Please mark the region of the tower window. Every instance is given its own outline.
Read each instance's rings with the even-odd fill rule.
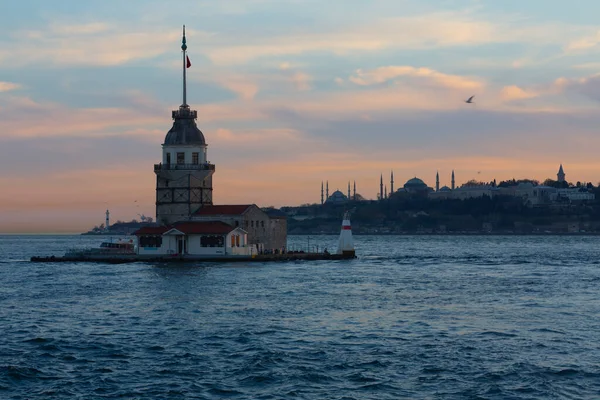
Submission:
[[[171,153],[169,152],[167,153],[166,154],[166,164],[169,165],[171,164]]]
[[[177,155],[177,164],[185,164],[185,153],[183,152],[178,152]]]
[[[199,161],[199,153],[197,152],[193,152],[192,155],[192,164],[197,165],[198,165]]]

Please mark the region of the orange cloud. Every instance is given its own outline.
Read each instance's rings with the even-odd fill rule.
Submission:
[[[503,101],[508,101],[526,99],[537,97],[540,94],[535,92],[525,90],[515,85],[510,85],[512,86],[507,86],[502,89],[500,95]]]
[[[385,82],[403,76],[422,78],[441,86],[456,89],[478,89],[482,88],[484,84],[481,80],[454,75],[445,74],[428,68],[417,68],[410,66],[386,66],[367,71],[364,71],[360,69],[356,71],[355,75],[350,77],[349,80],[354,83],[360,85],[371,85]]]

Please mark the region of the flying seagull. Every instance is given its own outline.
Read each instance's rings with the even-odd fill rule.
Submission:
[[[469,98],[470,99],[465,100],[465,103],[472,104],[474,103],[473,100],[475,96],[474,95]]]

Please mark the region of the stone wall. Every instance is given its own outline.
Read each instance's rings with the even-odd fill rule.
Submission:
[[[270,235],[269,248],[274,249],[278,249],[287,248],[287,217],[271,217],[270,220],[270,229],[269,227]]]
[[[242,215],[211,215],[195,216],[193,220],[212,221],[221,221],[234,227],[239,227],[245,230],[248,234],[248,243],[251,245],[259,245],[259,249],[266,250],[279,250],[287,246],[287,219],[284,217],[271,217],[255,205],[251,205]]]
[[[156,221],[160,224],[166,225],[185,220],[189,220],[191,215],[204,205],[212,205],[212,177],[213,171],[207,170],[194,171],[192,170],[160,170],[156,172],[157,176],[156,189]]]

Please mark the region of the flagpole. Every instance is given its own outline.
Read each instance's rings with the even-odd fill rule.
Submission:
[[[181,47],[183,51],[183,106],[187,106],[186,93],[186,49],[187,49],[185,33],[185,25],[183,25],[183,34],[182,45]]]

